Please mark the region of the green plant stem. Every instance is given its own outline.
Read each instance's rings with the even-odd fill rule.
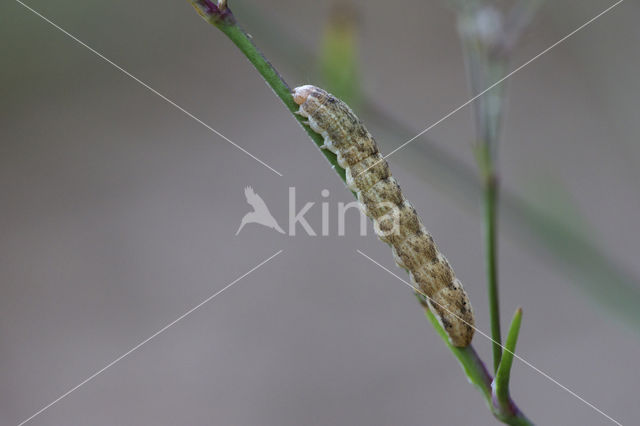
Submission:
[[[518,308],[515,313],[505,342],[505,349],[502,360],[496,373],[492,387],[494,395],[493,400],[500,406],[502,411],[506,411],[510,409],[509,391],[510,373],[515,352],[522,319],[522,309]]]
[[[494,416],[503,423],[515,426],[529,426],[533,424],[519,409],[508,394],[508,386],[509,374],[506,375],[507,391],[506,395],[502,394],[502,398],[499,403],[494,394],[494,380],[475,350],[472,345],[462,348],[454,347],[449,341],[447,334],[431,311],[429,309],[422,295],[416,293],[416,296],[424,308],[426,317],[452,353],[457,359],[469,380],[482,394],[488,407]],[[513,352],[509,359],[509,365],[502,368],[510,371],[511,363],[513,359]],[[519,314],[517,327],[519,331],[521,315],[521,310],[518,310]],[[515,351],[515,340],[517,340],[517,333],[516,331],[513,346]],[[503,373],[501,379],[504,384],[505,375]],[[506,355],[503,359],[507,359]]]
[[[483,176],[483,211],[484,229],[483,235],[485,256],[486,272],[492,344],[493,365],[495,373],[500,363],[502,355],[498,277],[498,210],[499,182],[493,161],[492,146],[488,143],[480,142],[476,148],[476,156],[478,165]]]
[[[482,393],[489,407],[493,410],[492,402],[492,392],[491,388],[492,378],[481,359],[480,359],[472,345],[462,348],[456,347],[451,344],[445,331],[427,305],[423,295],[416,293],[416,296],[423,307],[427,318],[452,353],[457,359],[471,383]]]
[[[210,0],[189,0],[192,5],[203,18],[222,32],[232,41],[258,71],[265,81],[304,129],[315,144],[319,147],[325,144],[322,136],[305,126],[302,117],[296,114],[299,107],[294,101],[291,95],[291,89],[282,77],[254,44],[249,36],[238,24],[230,9],[221,10]],[[323,148],[322,152],[342,179],[345,180],[345,170],[338,164],[336,155]]]
[[[316,145],[321,146],[324,142],[322,137],[310,129],[296,113],[298,108],[291,95],[291,89],[280,75],[253,43],[248,35],[239,26],[228,7],[221,10],[210,0],[189,0],[199,14],[208,22],[224,33],[239,49],[255,67],[267,83],[290,111],[295,119],[300,123]],[[455,347],[450,343],[446,333],[430,310],[426,307],[425,312],[427,317],[450,350],[458,360],[469,380],[481,391],[491,411],[495,417],[507,424],[516,425],[533,425],[516,409],[517,415],[502,412],[492,402],[492,392],[491,388],[492,378],[481,359],[479,358],[472,345],[462,348]],[[345,171],[338,165],[335,155],[326,150],[322,151],[341,178],[346,183]],[[516,406],[512,401],[512,407]]]
[[[504,88],[500,86],[486,93],[476,101],[473,107],[478,142],[475,148],[476,159],[482,178],[484,232],[483,233],[490,319],[494,373],[498,368],[502,355],[498,276],[498,211],[499,181],[496,169],[496,162],[503,111]],[[470,85],[474,94],[479,93],[503,76],[506,65],[505,58],[492,56],[491,50],[470,35],[462,33],[462,38]],[[458,19],[471,19],[462,14]]]
[[[486,178],[484,194],[484,200],[485,210],[484,214],[485,228],[484,234],[488,293],[492,342],[492,347],[494,372],[497,370],[500,363],[502,354],[500,320],[500,312],[498,282],[498,252],[497,230],[498,226],[497,211],[498,192],[499,192],[497,177],[492,173]]]

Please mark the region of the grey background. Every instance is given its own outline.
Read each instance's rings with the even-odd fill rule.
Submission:
[[[322,202],[321,189],[331,190],[331,207],[353,199],[313,145],[241,55],[218,31],[201,21],[186,1],[157,3],[31,0],[27,3],[284,174],[281,178],[175,109],[13,1],[0,5],[0,130],[0,424],[15,425],[278,250],[284,253],[33,420],[32,425],[318,425],[351,424],[388,425],[495,424],[479,394],[472,388],[404,285],[356,253],[357,248],[393,269],[390,249],[372,236],[357,236],[357,215],[350,216],[347,237],[287,237],[253,224],[234,237],[242,215],[249,210],[242,189],[249,184],[263,197],[282,226],[286,225],[288,186],[296,186],[299,202]],[[500,158],[504,185],[535,204],[550,181],[562,186],[580,208],[597,240],[622,264],[640,276],[638,164],[638,3],[628,1],[509,80],[510,109]],[[515,307],[524,306],[524,319],[518,354],[624,424],[637,423],[640,337],[602,311],[560,271],[503,235],[500,257],[502,311],[505,328]],[[359,1],[364,90],[417,130],[427,126],[469,98],[452,14],[440,1]],[[415,152],[410,147],[390,159],[391,167],[469,292],[481,330],[488,330],[480,219],[402,168],[403,159]],[[610,424],[605,418],[519,361],[514,362],[513,397],[537,424],[588,425]],[[514,65],[524,62],[608,6],[608,1],[567,0],[546,5],[518,49]],[[281,0],[266,3],[248,0],[236,3],[264,14],[267,25],[281,26],[312,48],[317,45],[328,11],[328,2]],[[473,162],[469,145],[474,133],[468,110],[463,110],[431,131],[429,137],[466,162]],[[274,56],[273,61],[292,85],[311,82],[316,65],[307,63],[307,80],[300,80]],[[489,360],[489,343],[478,334],[473,341],[484,359]],[[274,47],[261,44],[261,34],[244,24],[269,57]],[[319,230],[320,207],[316,205],[307,218]],[[379,140],[385,153],[403,141]]]

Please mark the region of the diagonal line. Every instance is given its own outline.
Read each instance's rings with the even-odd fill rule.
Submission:
[[[36,417],[78,389],[141,347],[204,305],[241,280],[283,252],[283,250],[280,250],[274,254],[212,295],[207,298],[200,303],[159,330],[155,333],[132,348],[111,362],[101,369],[97,371],[80,383],[69,390],[47,405],[42,408],[31,416],[17,425],[22,426]]]
[[[429,126],[416,135],[399,146],[372,165],[360,173],[359,175],[365,172],[403,148],[459,111],[469,105],[482,96],[538,59],[577,33],[582,30],[607,13],[622,3],[625,0],[618,0],[618,1],[556,42],[497,81],[484,90],[479,93],[444,116],[440,119]]]
[[[276,170],[242,147],[234,142],[212,127],[155,89],[111,60],[73,35],[43,15],[20,0],[15,1],[36,15],[81,45],[126,75],[180,111],[217,135],[238,149],[278,175],[283,177],[283,174]]]
[[[591,403],[587,401],[583,398],[567,387],[563,385],[555,379],[526,360],[513,352],[492,338],[484,332],[477,328],[449,310],[441,304],[436,302],[430,297],[425,294],[420,290],[402,278],[361,251],[359,250],[355,250],[360,254],[405,284],[416,292],[427,298],[432,303],[437,305],[466,324],[471,327],[477,332],[499,346],[504,350],[509,353],[529,367],[578,399],[617,425],[622,426],[622,424],[614,419]]]

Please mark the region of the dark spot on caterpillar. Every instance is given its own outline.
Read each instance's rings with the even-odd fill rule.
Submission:
[[[445,328],[451,328],[452,325],[451,324],[448,320],[443,317],[441,317],[441,319],[442,323]]]

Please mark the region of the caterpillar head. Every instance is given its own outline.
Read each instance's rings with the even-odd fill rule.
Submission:
[[[321,108],[328,103],[338,103],[337,99],[326,91],[316,86],[310,85],[304,85],[296,88],[291,92],[295,103],[300,105],[300,110],[305,116],[309,116]]]
[[[292,92],[293,97],[295,104],[301,105],[306,102],[309,97],[314,91],[318,90],[318,88],[312,85],[304,85],[295,88]]]

